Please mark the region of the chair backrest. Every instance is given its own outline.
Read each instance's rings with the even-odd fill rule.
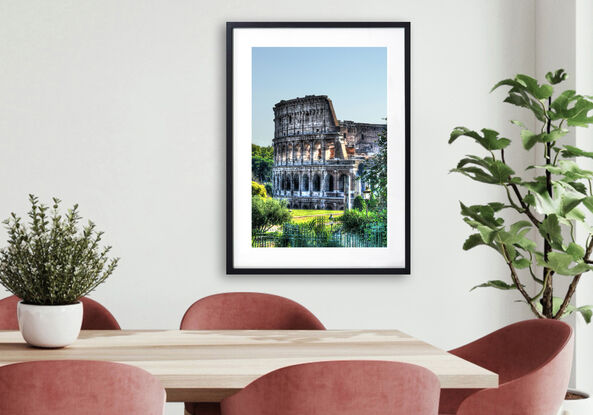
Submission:
[[[0,330],[18,330],[19,328],[17,316],[17,304],[21,300],[17,297],[13,295],[5,298],[0,299]]]
[[[93,415],[116,414],[143,415],[163,415],[165,399],[165,392],[158,379],[142,369],[118,363],[93,361],[63,360],[59,361],[39,361],[20,363],[0,367],[0,414],[15,415],[41,413],[45,415],[72,415],[77,414]]]
[[[572,330],[569,325],[560,321],[548,319],[532,319],[508,325],[475,341],[449,352],[499,374],[499,383],[504,383],[525,375],[541,367],[562,351],[570,340],[572,335]]]
[[[103,305],[92,299],[87,297],[83,297],[79,300],[83,303],[83,315],[82,330],[121,330],[120,326],[114,316]]]
[[[483,389],[470,394],[461,400],[456,415],[486,414],[495,415],[520,414],[525,415],[556,415],[563,401],[568,385],[571,371],[574,340],[571,327],[562,322],[554,320],[530,320],[506,327],[483,339],[480,346],[469,344],[465,349],[475,349],[473,353],[488,353],[495,357],[486,359],[487,367],[499,373],[500,384],[498,388]],[[470,360],[475,363],[482,363],[474,354]]]
[[[446,389],[442,391],[439,412],[443,414],[472,415],[478,413],[493,415],[507,415],[513,413],[525,415],[555,415],[564,398],[570,376],[574,341],[571,326],[556,320],[535,319],[512,324],[450,352],[464,359],[495,372],[499,375],[499,387],[479,390],[473,389]]]
[[[212,295],[199,300],[189,307],[182,319],[181,329],[194,330],[239,330],[243,329],[248,330],[321,330],[325,327],[311,312],[301,305],[287,298],[270,294],[242,292],[224,293]]]
[[[87,297],[84,297],[80,299],[83,304],[83,315],[82,330],[119,330],[120,326],[112,314],[103,306],[99,303]],[[0,300],[0,330],[19,330],[17,316],[17,303],[21,300],[14,295]]]
[[[302,364],[283,368],[262,376],[234,395],[221,401],[222,415],[412,415],[437,415],[440,386],[437,376],[425,368],[405,363],[377,361],[332,361]]]

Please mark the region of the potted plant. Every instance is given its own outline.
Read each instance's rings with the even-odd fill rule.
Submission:
[[[574,313],[580,313],[588,324],[593,314],[591,305],[575,305],[570,303],[582,275],[593,268],[593,225],[585,214],[593,211],[593,172],[581,168],[578,161],[583,158],[593,159],[593,153],[568,144],[565,138],[571,127],[588,127],[593,121],[589,113],[593,108],[591,97],[579,95],[573,90],[555,91],[558,85],[567,78],[567,74],[561,69],[545,75],[547,83],[540,83],[530,76],[519,74],[515,78],[502,80],[492,88],[509,87],[505,102],[526,109],[537,119],[537,128],[532,130],[523,122],[516,120],[510,122],[519,128],[522,147],[533,154],[532,160],[543,160],[538,164],[522,166],[520,170],[508,163],[505,152],[513,140],[500,136],[497,131],[485,128],[477,132],[464,127],[457,127],[451,132],[449,144],[464,136],[472,139],[484,149],[485,155],[469,155],[463,158],[452,171],[462,174],[475,181],[502,187],[507,200],[468,206],[460,202],[462,219],[475,231],[464,243],[463,249],[468,250],[480,246],[490,247],[502,257],[508,268],[509,281],[491,280],[475,287],[490,287],[501,290],[517,290],[536,318],[560,319]],[[558,278],[569,279],[570,285],[565,292],[560,293],[553,281]],[[576,227],[586,230],[585,240],[577,240]],[[536,234],[544,241],[540,246],[535,239]],[[537,288],[530,290],[526,281]],[[583,413],[593,413],[593,408]]]
[[[83,313],[83,307],[79,299],[92,291],[109,277],[117,266],[119,258],[108,258],[111,247],[99,248],[103,233],[96,231],[95,224],[89,221],[86,226],[79,228],[78,204],[63,215],[58,211],[61,200],[54,198],[51,211],[33,195],[29,195],[31,206],[29,213],[30,223],[26,224],[14,212],[4,223],[8,233],[8,245],[0,250],[0,283],[9,291],[21,299],[17,307],[17,311],[20,330],[24,338],[29,344],[40,347],[63,347],[75,341],[80,331]]]

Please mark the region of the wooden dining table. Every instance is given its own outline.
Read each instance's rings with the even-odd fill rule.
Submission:
[[[23,361],[72,359],[96,360],[119,362],[143,368],[158,378],[167,391],[167,400],[171,402],[217,402],[241,389],[257,378],[278,368],[301,363],[334,360],[380,360],[412,363],[429,369],[437,375],[443,388],[485,388],[498,386],[498,375],[397,330],[321,330],[317,331],[291,330],[205,330],[201,331],[159,330],[121,330],[98,331],[84,330],[74,344],[62,349],[41,349],[26,345],[19,331],[0,331],[0,366]]]

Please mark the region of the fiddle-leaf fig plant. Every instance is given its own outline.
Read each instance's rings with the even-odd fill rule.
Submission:
[[[523,148],[533,154],[533,161],[540,153],[541,163],[524,167],[521,171],[509,164],[505,153],[512,140],[501,136],[497,131],[485,128],[477,132],[464,127],[457,127],[451,132],[449,144],[461,137],[473,139],[484,150],[486,155],[469,155],[463,158],[452,171],[462,174],[475,181],[502,187],[506,195],[506,200],[468,206],[460,202],[463,219],[475,232],[464,242],[463,249],[467,250],[484,245],[493,249],[501,256],[508,267],[510,279],[489,281],[475,287],[491,287],[503,290],[517,290],[537,317],[557,319],[578,311],[588,323],[593,315],[592,306],[587,305],[578,307],[571,304],[571,299],[583,274],[593,269],[593,224],[587,218],[586,213],[593,212],[593,171],[583,169],[578,163],[578,159],[593,158],[593,154],[566,142],[566,137],[571,127],[587,127],[593,123],[593,97],[580,95],[570,89],[558,91],[558,87],[568,76],[561,68],[544,76],[547,82],[541,83],[529,76],[521,74],[499,82],[491,89],[508,88],[504,102],[527,109],[535,118],[537,126],[534,131],[518,120],[510,121],[518,128]],[[553,282],[559,278],[569,279],[568,289],[559,293]],[[586,229],[587,237],[577,240],[576,226]],[[520,219],[516,220],[518,214],[508,215],[508,211],[518,212]],[[536,235],[544,240],[538,247]]]
[[[117,266],[119,258],[108,258],[111,246],[103,247],[99,246],[103,233],[96,230],[95,224],[90,221],[86,226],[79,227],[80,218],[76,204],[63,215],[59,210],[60,199],[54,198],[51,210],[48,206],[41,204],[36,196],[28,195],[31,205],[28,225],[14,213],[4,222],[8,235],[8,245],[0,250],[0,283],[9,291],[22,299],[25,304],[40,305],[64,305],[73,304],[92,291],[109,277]]]

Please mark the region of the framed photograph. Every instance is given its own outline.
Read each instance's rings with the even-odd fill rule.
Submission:
[[[227,27],[227,274],[410,274],[410,22],[228,22]]]

